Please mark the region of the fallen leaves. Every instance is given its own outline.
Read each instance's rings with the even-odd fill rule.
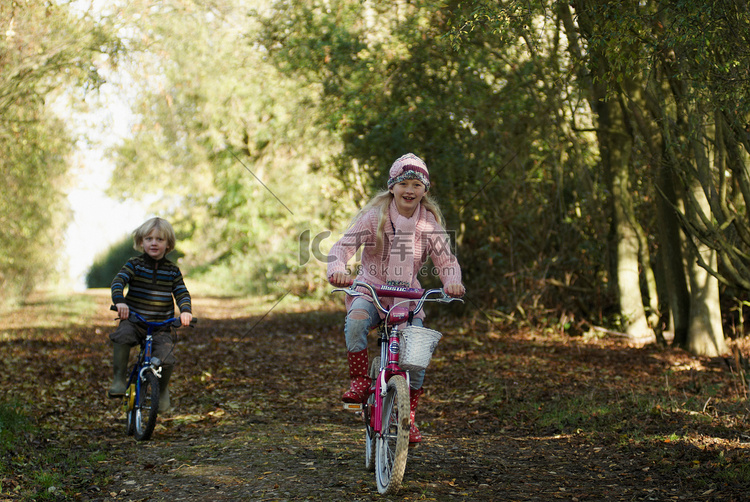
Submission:
[[[0,324],[0,362],[19,371],[3,373],[1,385],[12,390],[43,432],[29,444],[25,463],[34,462],[34,451],[75,448],[82,463],[89,455],[96,484],[73,475],[70,479],[80,500],[145,500],[155,492],[168,493],[170,499],[241,500],[340,500],[342,492],[367,497],[376,492],[372,474],[364,470],[363,432],[356,416],[340,410],[339,395],[347,383],[340,311],[297,308],[293,311],[275,310],[258,324],[259,316],[228,314],[248,310],[242,300],[195,301],[201,323],[178,341],[172,388],[174,413],[159,417],[157,432],[149,443],[135,443],[125,435],[120,404],[104,397],[112,370],[107,335],[111,326],[105,298],[93,297],[99,304],[84,323],[57,319],[53,326],[35,326],[31,317],[41,315],[38,307],[9,324]],[[636,349],[602,337],[595,340],[552,339],[528,332],[497,334],[476,329],[460,331],[455,320],[437,319],[444,337],[428,371],[418,418],[426,443],[410,450],[406,479],[399,500],[528,500],[535,499],[594,500],[671,499],[680,496],[695,499],[744,493],[748,487],[748,447],[739,433],[745,428],[745,409],[727,372],[678,350]],[[28,490],[31,482],[20,476],[3,476],[3,492]]]

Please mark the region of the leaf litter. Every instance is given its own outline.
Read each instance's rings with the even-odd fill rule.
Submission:
[[[364,469],[364,438],[358,417],[341,409],[339,398],[347,384],[341,301],[278,307],[268,314],[248,299],[195,298],[195,311],[200,320],[196,329],[180,331],[176,352],[178,362],[171,383],[173,410],[161,416],[151,441],[139,443],[126,435],[121,403],[106,398],[112,368],[108,334],[114,326],[105,291],[78,295],[75,308],[56,313],[42,297],[0,320],[2,387],[28,413],[38,430],[27,438],[26,462],[38,451],[57,447],[82,468],[66,470],[63,462],[45,467],[65,474],[50,498],[90,501],[229,500],[268,501],[380,501],[372,474]],[[746,388],[729,358],[696,358],[676,348],[632,347],[620,338],[577,338],[437,316],[430,325],[444,333],[428,372],[417,418],[425,441],[410,451],[402,489],[388,500],[486,501],[589,500],[745,500],[750,481]],[[1,501],[28,498],[34,482],[10,471],[2,481]],[[18,453],[10,452],[7,461],[20,462]]]

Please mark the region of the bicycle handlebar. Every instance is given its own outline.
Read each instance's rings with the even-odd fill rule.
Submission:
[[[354,280],[349,288],[335,288],[331,292],[343,292],[350,296],[363,296],[367,294],[356,290],[357,287],[362,287],[369,290],[374,303],[379,310],[385,314],[389,314],[389,310],[383,306],[379,299],[380,296],[386,297],[399,298],[410,300],[416,300],[417,304],[413,312],[415,314],[420,313],[426,301],[433,301],[441,303],[449,303],[455,301],[459,301],[463,302],[462,298],[451,297],[441,288],[428,290],[386,285],[373,285],[363,281],[358,281]],[[440,298],[428,298],[435,294],[440,294]]]
[[[164,321],[156,322],[151,322],[147,320],[131,308],[130,310],[129,318],[134,317],[148,326],[155,327],[161,327],[170,324],[178,328],[183,326],[179,317],[174,317]],[[197,318],[192,318],[190,322],[190,327],[194,327],[198,320]],[[111,305],[109,310],[117,311],[116,305]]]

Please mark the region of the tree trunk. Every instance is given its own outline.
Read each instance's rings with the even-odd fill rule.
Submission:
[[[663,165],[658,170],[657,182],[660,195],[657,199],[657,210],[661,259],[666,281],[667,296],[674,334],[673,344],[687,348],[690,314],[690,297],[684,264],[683,253],[683,238],[675,208],[678,206],[677,194],[675,190],[672,170],[669,165]]]
[[[640,241],[636,227],[632,224],[635,214],[630,184],[630,153],[632,146],[632,140],[625,123],[623,109],[618,101],[601,101],[598,107],[601,133],[600,149],[608,183],[610,187],[613,233],[615,237],[616,257],[617,290],[620,308],[625,331],[631,338],[643,343],[655,341],[655,335],[648,322],[640,285],[640,263],[639,259]]]
[[[689,264],[688,271],[690,283],[691,299],[687,349],[693,354],[714,357],[725,353],[729,350],[724,339],[719,290],[719,282],[716,276],[709,272],[718,270],[718,252],[696,237],[690,237],[695,245],[689,247]],[[693,222],[708,221],[722,215],[714,213],[709,197],[715,197],[710,181],[711,173],[710,157],[706,152],[703,141],[699,141],[695,138],[691,141],[693,158],[697,168],[689,189],[692,195],[691,203],[686,205],[686,217]],[[704,138],[708,134],[704,127],[697,127]],[[691,116],[700,116],[699,110],[692,110]]]
[[[723,332],[718,279],[708,272],[699,262],[706,264],[715,271],[717,266],[717,255],[716,251],[697,241],[695,246],[689,246],[690,266],[688,271],[690,282],[691,297],[690,308],[690,318],[688,331],[687,350],[696,355],[715,357],[723,354],[728,351]],[[696,196],[703,193],[702,187],[697,186],[695,190]]]
[[[612,263],[610,263],[611,285],[617,295],[626,333],[640,342],[650,342],[655,340],[655,335],[648,322],[640,285],[640,270],[639,253],[641,249],[639,237],[635,222],[635,212],[630,190],[630,154],[632,147],[632,132],[625,122],[625,111],[621,102],[615,99],[608,99],[606,84],[606,54],[593,50],[590,58],[600,62],[598,78],[593,78],[582,70],[579,77],[591,89],[588,97],[590,105],[598,120],[597,135],[602,165],[610,192],[611,229],[609,239]],[[571,54],[580,58],[582,54],[569,6],[562,3],[559,7],[559,14],[566,28]],[[579,25],[583,33],[591,35],[596,25],[588,14],[587,5],[579,3],[576,7]]]

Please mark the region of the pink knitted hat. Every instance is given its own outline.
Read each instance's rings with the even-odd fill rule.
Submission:
[[[429,174],[425,162],[420,158],[412,153],[409,153],[397,159],[392,165],[389,172],[388,189],[390,189],[396,184],[407,179],[417,179],[425,185],[425,192],[430,189]]]

